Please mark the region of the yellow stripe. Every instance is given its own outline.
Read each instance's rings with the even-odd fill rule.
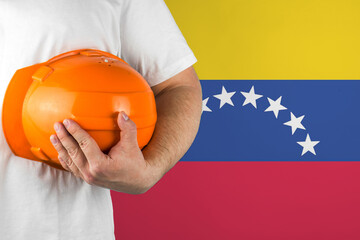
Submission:
[[[187,0],[165,0],[184,36],[198,59],[195,69],[201,79],[360,79],[360,1],[352,0]]]

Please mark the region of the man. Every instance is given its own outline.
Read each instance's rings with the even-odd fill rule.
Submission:
[[[61,53],[81,48],[93,48],[109,52],[122,58],[143,75],[154,92],[156,100],[158,119],[152,139],[142,152],[138,149],[136,141],[136,127],[132,120],[122,113],[118,117],[118,124],[121,131],[121,140],[107,156],[100,152],[97,145],[75,121],[70,121],[67,127],[62,123],[54,124],[59,129],[53,139],[63,166],[70,171],[62,171],[39,162],[31,161],[15,156],[7,144],[2,130],[0,137],[0,239],[77,239],[114,239],[113,217],[110,189],[133,194],[145,193],[185,154],[195,137],[199,124],[201,112],[201,87],[192,65],[197,61],[172,17],[163,0],[27,0],[0,0],[0,95],[3,99],[7,85],[16,70],[36,63],[43,62]]]

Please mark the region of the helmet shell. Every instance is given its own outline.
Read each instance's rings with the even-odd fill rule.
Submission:
[[[117,123],[117,116],[120,111],[124,111],[135,123],[137,127],[137,138],[140,150],[148,143],[153,133],[157,119],[155,99],[152,90],[144,78],[125,61],[109,53],[93,49],[81,49],[58,55],[44,63],[37,64],[17,70],[10,82],[4,97],[2,119],[5,138],[15,155],[32,160],[44,162],[54,167],[62,169],[61,165],[58,160],[58,154],[50,141],[50,136],[55,133],[53,127],[55,122],[61,122],[66,118],[74,120],[93,137],[103,152],[107,153],[120,139],[120,130]]]

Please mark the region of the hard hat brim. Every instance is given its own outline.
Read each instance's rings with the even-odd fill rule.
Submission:
[[[13,153],[17,156],[41,162],[44,162],[38,159],[31,151],[31,146],[27,139],[23,128],[22,119],[22,110],[24,99],[29,88],[33,81],[32,76],[40,66],[45,65],[40,63],[24,68],[17,70],[10,82],[7,88],[4,98],[2,113],[2,124],[4,135],[9,146]],[[59,169],[63,169],[59,166],[49,161],[48,164]]]
[[[32,66],[17,70],[8,85],[4,98],[2,113],[2,124],[4,135],[9,146],[13,153],[18,156],[30,159],[36,160],[30,149],[30,145],[25,135],[24,130],[22,126],[22,107],[25,96],[28,89],[32,81],[31,78],[32,75],[40,65],[34,65]],[[21,77],[22,81],[18,81]]]

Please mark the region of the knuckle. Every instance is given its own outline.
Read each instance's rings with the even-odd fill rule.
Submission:
[[[71,158],[75,158],[77,157],[79,152],[78,148],[74,147],[76,148],[70,147],[72,148],[68,148],[67,151],[69,155]]]
[[[95,181],[95,177],[89,173],[89,174],[84,175],[84,178],[85,182],[86,182],[91,185],[93,185]]]
[[[68,154],[68,153],[67,149],[63,146],[61,146],[60,148],[59,146],[58,152],[60,156],[64,159],[67,158]]]
[[[64,169],[69,170],[66,164],[62,158],[61,161],[59,157],[59,161],[61,165]]]
[[[59,143],[55,145],[55,148],[58,153],[61,153],[63,151],[63,147],[61,143],[60,145]]]
[[[58,134],[57,136],[61,142],[63,142],[67,140],[67,136],[63,134]]]
[[[61,154],[60,153],[59,158],[61,158],[62,162],[68,166],[69,163],[69,159],[66,153],[66,156],[65,154]]]
[[[87,148],[89,144],[89,139],[85,137],[81,139],[80,138],[79,145],[81,149],[83,149]]]
[[[71,159],[72,158],[67,157],[65,158],[64,159],[64,160],[68,168],[71,169],[71,168],[73,164],[73,163]]]
[[[136,135],[137,133],[137,128],[135,124],[130,124],[128,130],[128,134],[131,135]]]
[[[137,131],[137,127],[135,123],[131,121],[130,123],[129,121],[129,129],[133,131]]]
[[[94,176],[94,177],[99,175],[99,174],[101,171],[99,165],[94,165],[89,168],[90,175]]]

